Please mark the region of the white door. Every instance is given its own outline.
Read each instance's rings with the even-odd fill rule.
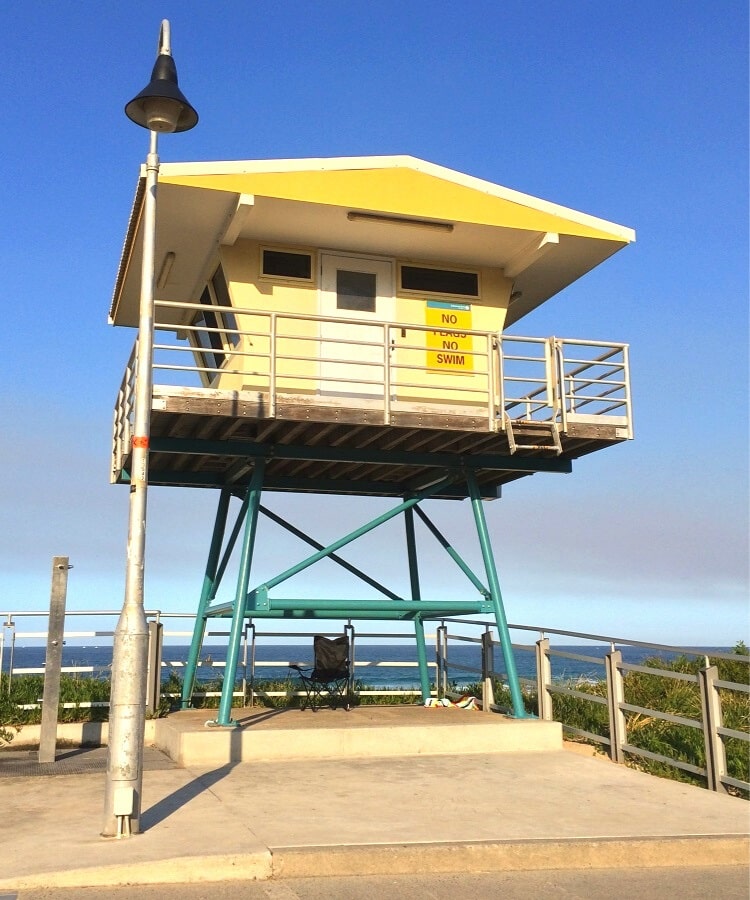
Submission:
[[[322,254],[320,288],[321,341],[320,394],[334,396],[382,397],[389,351],[384,323],[393,321],[394,309],[393,282],[393,266],[391,261],[350,256]]]

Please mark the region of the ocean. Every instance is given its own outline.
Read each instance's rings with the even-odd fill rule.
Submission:
[[[373,688],[391,687],[397,689],[418,688],[419,682],[415,646],[410,641],[398,643],[355,643],[355,677]],[[310,664],[312,655],[311,644],[283,644],[259,643],[256,647],[255,679],[287,680],[290,662]],[[601,664],[552,656],[552,674],[554,680],[599,680],[604,678],[603,658],[610,648],[608,644],[595,645],[555,645],[552,649],[602,659]],[[63,649],[63,667],[85,668],[91,671],[80,674],[96,677],[110,677],[112,645],[96,646],[66,645]],[[479,645],[458,642],[450,644],[448,654],[448,679],[460,685],[479,681],[479,672],[466,671],[464,667],[480,668]],[[13,670],[43,669],[46,651],[44,646],[16,646],[11,649],[7,644],[2,651],[2,671],[7,674],[12,660]],[[203,648],[197,675],[198,681],[207,682],[222,676],[226,654],[226,645],[206,644]],[[164,645],[162,678],[167,679],[171,670],[181,675],[188,652],[188,645]],[[624,662],[641,665],[646,658],[656,656],[668,660],[680,654],[622,645],[621,649]],[[535,675],[534,652],[518,650],[514,654],[519,677],[533,679]],[[495,648],[495,670],[501,674],[505,671],[500,648]],[[250,666],[245,670],[241,655],[237,678],[250,677]],[[700,648],[702,653],[731,652],[731,648]],[[435,662],[434,649],[428,645],[428,661]],[[431,669],[431,680],[435,677],[434,665]]]

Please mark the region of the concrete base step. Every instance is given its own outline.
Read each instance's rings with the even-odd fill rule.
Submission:
[[[154,722],[153,743],[181,766],[220,766],[230,763],[275,760],[401,757],[456,754],[560,751],[563,745],[561,724],[533,719],[516,720],[498,714],[452,708],[403,707],[360,707],[349,710],[233,710],[236,727],[221,727],[209,724],[214,710],[184,710]]]

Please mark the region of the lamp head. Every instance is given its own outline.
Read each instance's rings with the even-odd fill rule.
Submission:
[[[168,24],[166,20],[162,27],[159,52],[153,69],[150,83],[124,107],[126,115],[137,124],[152,131],[164,133],[181,132],[191,129],[197,124],[198,114],[179,89],[176,67],[171,55],[168,40]]]

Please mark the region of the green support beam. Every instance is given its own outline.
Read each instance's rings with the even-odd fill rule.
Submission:
[[[404,512],[412,600],[422,605],[421,591],[419,579],[417,546],[414,525],[414,508],[409,508]],[[424,628],[421,615],[417,614],[414,618],[415,635],[420,682],[423,703],[431,697],[429,673],[427,662]]]
[[[215,725],[232,727],[231,708],[243,628],[246,619],[296,619],[413,621],[423,701],[431,695],[423,621],[492,613],[497,624],[507,672],[514,715],[521,718],[525,713],[492,549],[483,509],[483,497],[473,462],[484,461],[499,466],[501,458],[493,456],[472,457],[472,467],[460,468],[461,456],[408,454],[386,451],[349,451],[338,448],[292,448],[241,444],[247,458],[255,460],[252,479],[244,495],[240,511],[222,558],[221,553],[231,495],[240,494],[237,485],[225,486],[221,492],[187,668],[182,703],[188,705],[207,620],[213,617],[231,619],[223,688]],[[267,486],[265,457],[259,451],[269,453],[269,462],[279,458],[294,459],[296,453],[317,453],[315,458],[354,462],[376,462],[397,466],[404,465],[404,456],[428,468],[419,476],[432,482],[416,493],[403,484],[400,503],[326,546],[261,505],[261,493]],[[406,600],[337,555],[337,551],[402,513],[405,519],[411,598]],[[426,600],[422,597],[414,516],[415,512],[480,595],[477,599]],[[445,495],[448,490],[469,496],[487,581],[487,588],[419,506],[423,500]],[[379,592],[380,598],[282,598],[271,596],[271,591],[323,559],[331,559]],[[250,591],[250,577],[260,513],[315,549],[314,553]],[[244,531],[234,601],[216,602],[216,594],[244,523]],[[186,442],[201,452],[210,452],[211,441]],[[541,462],[520,459],[518,471]],[[236,441],[219,445],[237,454]],[[185,453],[185,442],[165,442]],[[152,452],[165,452],[159,443]],[[458,478],[464,479],[465,487],[457,485]],[[570,464],[564,462],[560,471]]]
[[[218,715],[215,724],[226,727],[237,724],[231,719],[232,700],[244,620],[244,608],[250,576],[255,540],[257,532],[258,509],[260,504],[264,470],[264,460],[259,460],[256,464],[248,490],[248,498],[245,529],[234,605],[227,652],[224,677]]]
[[[193,691],[198,660],[205,633],[206,621],[206,612],[221,580],[218,567],[231,496],[231,492],[225,489],[221,491],[214,526],[194,628],[183,681],[181,703],[183,709],[189,707]]]
[[[515,660],[503,604],[498,577],[483,508],[483,503],[479,493],[474,472],[468,470],[466,474],[471,497],[472,507],[491,597],[494,608],[497,627],[505,664],[514,715],[518,718],[527,718],[515,664]]]

